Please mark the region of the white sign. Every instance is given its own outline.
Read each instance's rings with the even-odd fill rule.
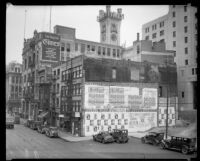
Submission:
[[[142,93],[143,99],[143,106],[144,108],[153,109],[157,109],[157,103],[158,99],[157,101],[158,97],[157,90],[156,88],[144,88]]]

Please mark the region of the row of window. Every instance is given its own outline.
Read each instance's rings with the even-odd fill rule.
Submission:
[[[73,100],[72,105],[73,112],[80,112],[81,110],[81,101],[74,101]]]
[[[152,35],[152,39],[156,38],[157,34],[156,36],[157,33],[153,33]],[[163,36],[164,34],[164,30],[161,30],[160,32],[160,36]],[[150,38],[148,37],[144,38],[147,40]]]
[[[61,76],[62,81],[67,81],[67,80],[72,78],[70,77],[75,78],[81,78],[82,76],[82,66],[78,66],[71,69],[72,72],[69,71],[71,70],[68,70],[62,71],[62,78]]]
[[[184,6],[184,12],[187,12],[187,6]],[[172,5],[173,8],[177,7],[175,6],[177,5]]]
[[[157,24],[153,24],[155,25],[152,25],[152,31],[156,30],[157,28]],[[160,28],[164,27],[164,21],[163,21],[159,23],[160,27]],[[145,28],[145,33],[148,33],[149,31],[149,27]]]
[[[69,87],[65,86],[62,86],[61,89],[61,97],[66,97],[66,96],[71,94],[76,95],[81,95],[82,91],[81,93],[81,84],[79,83],[80,84],[76,84],[72,85],[72,91],[69,91]]]
[[[21,85],[22,81],[22,78],[17,76],[12,76],[11,79],[12,77],[12,81],[13,85],[15,82],[16,84],[20,83]]]
[[[18,92],[19,89],[19,94],[22,90],[21,86],[17,87],[19,86],[15,86],[11,85],[11,92],[15,92],[13,91]]]

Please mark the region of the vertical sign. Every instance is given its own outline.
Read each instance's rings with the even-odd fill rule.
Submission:
[[[60,36],[56,34],[50,33],[41,33],[42,35],[41,34],[42,48],[42,60],[48,60],[55,61],[59,61],[60,57]]]

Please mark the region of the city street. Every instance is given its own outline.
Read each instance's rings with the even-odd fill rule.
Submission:
[[[15,158],[173,158],[182,159],[187,158],[187,159],[196,157],[194,154],[184,155],[179,152],[167,150],[163,150],[158,147],[146,144],[142,144],[140,140],[136,138],[131,138],[127,144],[119,144],[115,143],[109,144],[104,144],[96,142],[92,140],[79,142],[67,142],[59,138],[49,138],[44,135],[37,132],[22,125],[15,125],[15,129],[6,129],[6,159],[9,160]]]

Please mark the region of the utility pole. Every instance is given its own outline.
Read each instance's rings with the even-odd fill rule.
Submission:
[[[167,107],[166,112],[166,138],[167,140],[168,132],[168,102],[169,92],[168,94],[169,90],[168,87],[169,89],[169,80],[170,78],[169,73],[168,69],[169,71],[168,66],[168,55],[167,57],[166,67],[167,71],[167,76],[169,76],[169,79],[167,79],[167,105],[166,109]]]

